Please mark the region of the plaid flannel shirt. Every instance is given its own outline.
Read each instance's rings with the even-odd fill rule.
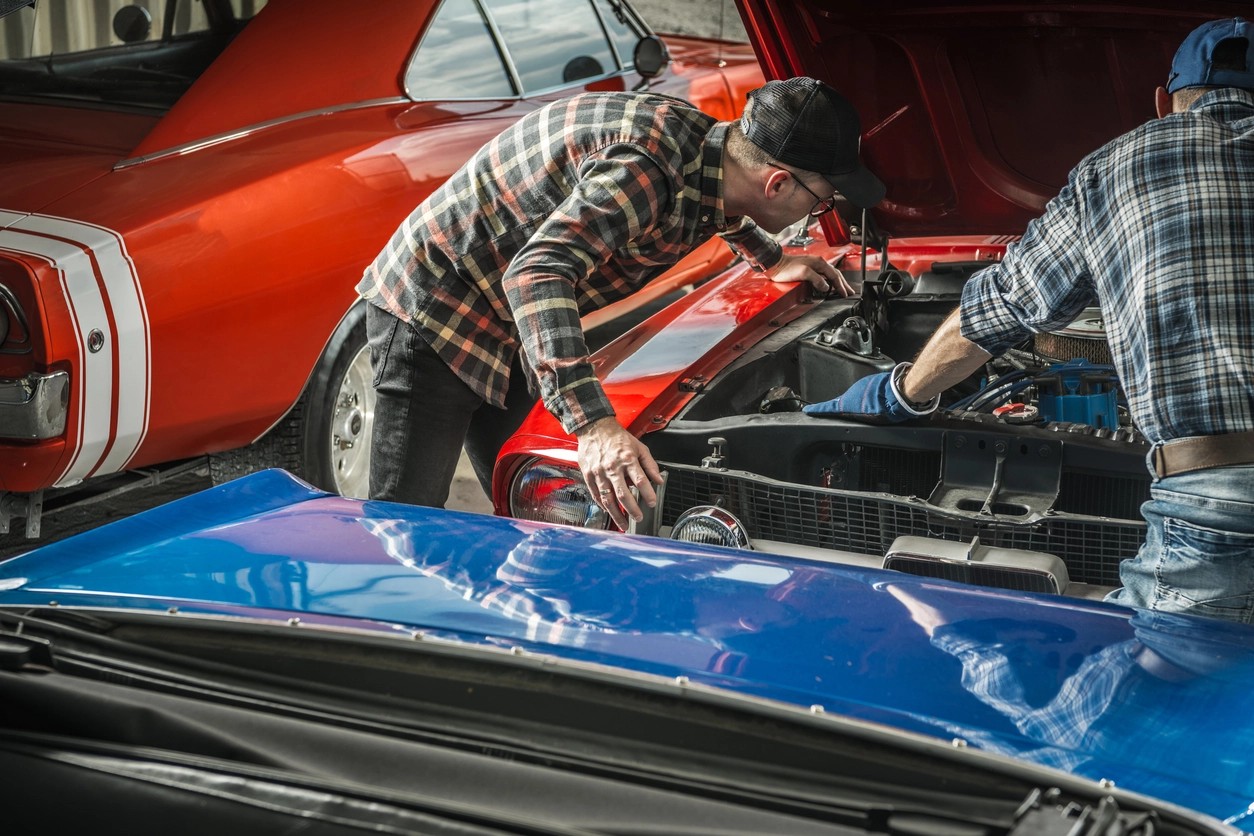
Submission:
[[[635,292],[716,233],[759,269],[773,266],[781,256],[780,246],[746,217],[726,219],[723,212],[723,151],[727,126],[680,100],[648,93],[596,93],[555,102],[527,116],[486,145],[403,222],[357,286],[358,294],[410,324],[469,386],[490,403],[503,407],[513,355],[520,345],[543,402],[568,433],[614,412],[592,369],[579,316]]]
[[[1089,155],[1073,170],[1065,187],[1000,262],[970,279],[961,298],[962,335],[997,355],[1028,335],[1063,328],[1095,301],[1102,309],[1115,365],[1139,430],[1152,444],[1177,438],[1254,430],[1254,112],[1254,92],[1225,88],[1204,93],[1187,112],[1151,121]]]

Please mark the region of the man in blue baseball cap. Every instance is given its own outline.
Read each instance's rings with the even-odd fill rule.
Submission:
[[[1031,334],[1058,330],[1076,319],[1086,306],[1099,305],[1104,313],[1114,362],[1136,426],[1153,447],[1147,463],[1153,475],[1150,500],[1141,508],[1148,525],[1146,543],[1136,557],[1121,563],[1121,587],[1107,599],[1132,606],[1254,623],[1254,26],[1240,17],[1208,22],[1188,34],[1176,54],[1165,86],[1156,90],[1158,118],[1112,141],[1078,163],[1065,186],[1000,262],[974,275],[965,286],[959,307],[941,326],[914,363],[862,379],[837,399],[805,407],[807,413],[889,423],[921,417],[935,410],[943,392]]]

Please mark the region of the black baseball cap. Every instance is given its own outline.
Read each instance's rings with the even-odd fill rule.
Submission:
[[[822,175],[850,202],[860,208],[869,208],[883,199],[885,190],[884,184],[859,161],[860,120],[852,105],[832,87],[817,79],[805,77],[769,81],[764,86],[750,92],[740,126],[748,139],[765,153],[783,164]]]
[[[1239,17],[1211,21],[1195,29],[1185,38],[1174,57],[1170,75],[1165,88],[1169,94],[1187,87],[1235,87],[1254,91],[1254,25]],[[1223,41],[1234,40],[1245,40],[1245,65],[1243,69],[1216,69],[1213,65],[1215,48]]]

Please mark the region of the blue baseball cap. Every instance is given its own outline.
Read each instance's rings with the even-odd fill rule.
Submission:
[[[1166,89],[1169,94],[1187,87],[1203,86],[1216,87],[1236,87],[1254,91],[1254,26],[1240,17],[1210,21],[1198,27],[1187,36],[1175,54]],[[1231,39],[1242,39],[1246,41],[1244,69],[1215,69],[1212,64],[1216,45]]]

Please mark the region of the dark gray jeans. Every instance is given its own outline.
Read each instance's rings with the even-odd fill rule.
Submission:
[[[416,330],[376,305],[367,304],[367,334],[373,368],[376,397],[370,468],[370,498],[436,507],[445,506],[463,445],[484,491],[490,495],[492,470],[500,447],[514,433],[536,401],[528,393],[522,365],[515,358],[504,410],[488,404],[448,367]]]

